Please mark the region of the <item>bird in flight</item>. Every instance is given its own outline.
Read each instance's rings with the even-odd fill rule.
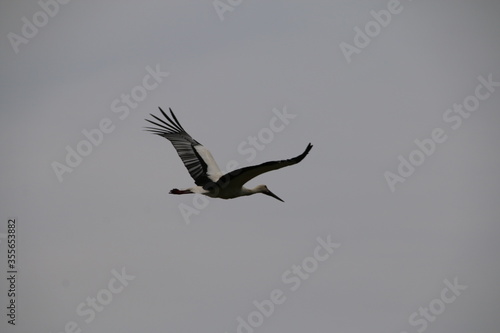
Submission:
[[[296,157],[284,160],[266,162],[261,164],[242,168],[223,174],[219,168],[210,151],[197,141],[192,138],[183,128],[170,108],[171,118],[160,108],[159,108],[166,120],[162,119],[152,114],[150,114],[157,122],[148,119],[144,119],[157,127],[145,127],[146,130],[163,137],[167,139],[171,142],[194,181],[197,186],[185,189],[180,189],[174,188],[168,193],[180,195],[184,194],[199,193],[214,198],[228,199],[260,193],[265,194],[283,202],[284,201],[268,189],[266,185],[259,185],[254,188],[247,188],[243,186],[247,182],[255,177],[267,172],[296,164],[303,160],[313,146],[309,143],[304,152]]]

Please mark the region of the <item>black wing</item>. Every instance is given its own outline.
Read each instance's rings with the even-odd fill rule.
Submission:
[[[158,127],[145,127],[145,129],[153,133],[161,136],[167,139],[171,142],[188,171],[195,182],[195,184],[200,186],[217,181],[221,177],[221,172],[210,152],[201,144],[192,138],[183,128],[170,108],[171,118],[160,108],[159,109],[168,122],[152,114],[149,114],[159,122],[159,123],[146,119],[145,120]]]
[[[313,146],[309,143],[304,152],[296,157],[289,159],[277,161],[271,161],[267,162],[257,165],[241,168],[228,173],[219,178],[217,182],[217,186],[223,187],[230,183],[232,187],[238,187],[242,186],[247,182],[253,178],[263,173],[279,169],[288,166],[296,164],[303,160],[309,152]]]

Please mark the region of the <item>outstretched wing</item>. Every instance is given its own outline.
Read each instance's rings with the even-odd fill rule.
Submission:
[[[159,108],[166,121],[152,114],[149,114],[159,122],[146,119],[145,120],[158,127],[145,127],[145,129],[153,133],[161,136],[167,139],[171,142],[191,176],[194,180],[196,185],[202,186],[208,183],[216,182],[220,178],[222,174],[210,151],[201,144],[195,140],[184,130],[170,108],[171,118],[160,108]]]
[[[243,186],[247,182],[253,178],[261,174],[288,166],[296,164],[303,160],[309,152],[313,146],[309,143],[304,152],[296,157],[289,159],[277,161],[271,161],[267,162],[257,165],[241,168],[228,173],[222,176],[217,182],[217,186],[223,187],[230,183],[231,183],[231,187],[237,188]]]

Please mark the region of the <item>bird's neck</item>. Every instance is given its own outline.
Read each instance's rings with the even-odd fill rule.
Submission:
[[[254,188],[250,188],[242,187],[241,191],[242,195],[248,196],[249,195],[250,195],[261,192],[260,191],[258,186]]]

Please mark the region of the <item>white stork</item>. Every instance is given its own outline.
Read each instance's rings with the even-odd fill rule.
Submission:
[[[170,108],[171,118],[159,107],[167,122],[152,114],[150,115],[160,123],[145,119],[149,122],[158,127],[146,127],[145,129],[153,133],[161,136],[169,140],[173,145],[181,159],[197,186],[181,190],[176,188],[171,190],[169,194],[183,194],[198,193],[215,198],[229,199],[259,193],[263,193],[283,202],[285,202],[269,190],[266,185],[259,185],[254,188],[247,188],[243,186],[246,182],[263,173],[299,163],[308,154],[312,147],[310,143],[302,154],[290,159],[277,161],[272,161],[235,170],[223,175],[216,162],[209,151],[201,144],[192,138],[183,128]]]

